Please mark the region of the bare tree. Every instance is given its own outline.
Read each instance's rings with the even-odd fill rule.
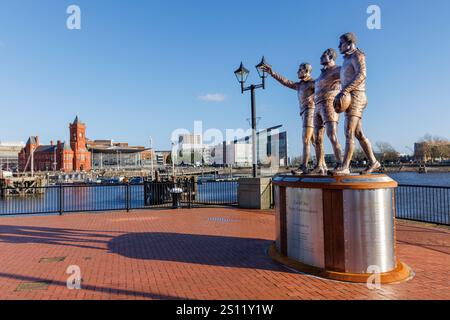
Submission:
[[[367,159],[365,154],[361,147],[357,146],[359,147],[355,148],[355,149],[352,160],[358,162],[363,161]]]
[[[448,143],[441,149],[443,149],[442,154],[445,159],[450,159],[450,143]]]
[[[435,137],[434,143],[431,147],[431,157],[434,159],[439,159],[441,162],[443,159],[448,157],[448,151],[450,143],[447,139],[439,137]]]
[[[377,141],[376,146],[378,150],[381,155],[381,159],[379,159],[383,162],[388,161],[394,161],[394,162],[398,161],[400,156],[399,154],[391,144],[387,142],[378,142]]]
[[[447,138],[436,136],[432,136],[431,134],[427,134],[419,141],[422,145],[423,158],[427,159],[431,158],[432,163],[435,159],[439,159],[441,161],[446,158],[450,158],[450,142]]]

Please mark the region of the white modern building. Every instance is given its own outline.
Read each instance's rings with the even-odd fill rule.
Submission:
[[[252,157],[252,149],[251,136],[246,136],[230,141],[224,141],[214,146],[208,145],[203,143],[201,134],[184,134],[178,136],[178,143],[175,147],[176,155],[174,160],[177,165],[190,164],[199,165],[197,164],[211,165],[245,167],[251,167],[253,162]],[[288,164],[287,149],[287,133],[279,130],[282,126],[277,126],[262,130],[257,133],[257,160],[259,165],[268,166],[285,166]]]
[[[282,127],[281,125],[259,131],[257,134],[257,160],[258,164],[268,166],[284,166],[288,165],[287,148],[287,133],[278,131]],[[211,147],[211,158],[212,164],[219,165],[231,165],[241,167],[251,167],[253,162],[252,157],[252,149],[251,136],[247,136],[242,138],[231,141],[225,141],[215,146]]]
[[[219,165],[230,165],[242,167],[250,167],[252,164],[252,145],[248,143],[224,142],[220,144],[210,148],[211,158],[212,164]]]
[[[18,167],[18,157],[19,153],[26,144],[23,142],[0,142],[0,170],[15,171]]]
[[[198,134],[181,134],[178,138],[178,142],[175,148],[176,155],[174,158],[175,163],[179,165],[186,164],[205,164],[210,157],[209,148],[207,152],[205,152],[205,148],[202,141],[202,136]]]

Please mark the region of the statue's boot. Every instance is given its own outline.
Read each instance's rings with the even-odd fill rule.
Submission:
[[[299,168],[299,171],[302,171],[302,174],[307,175],[305,174],[309,174],[311,170],[305,165],[301,165]]]
[[[334,168],[328,171],[329,176],[330,175],[334,175],[336,171],[338,171],[340,168],[341,170],[342,164],[343,163],[337,162]]]
[[[291,173],[294,175],[305,175],[311,172],[310,171],[307,167],[308,166],[302,165],[296,170],[292,170]]]
[[[370,141],[367,139],[361,139],[360,142],[361,146],[367,157],[369,161],[369,163],[368,167],[364,170],[363,170],[361,174],[370,174],[375,171],[380,169],[381,168],[381,164],[377,161],[374,155],[372,147]]]
[[[339,176],[350,175],[350,169],[347,167],[341,167],[339,168],[335,170],[334,169],[333,175]]]
[[[381,164],[377,161],[376,161],[372,163],[361,173],[364,174],[370,174],[375,171],[379,170],[381,168]]]
[[[317,165],[311,172],[312,174],[319,175],[327,175],[328,170],[326,165]]]

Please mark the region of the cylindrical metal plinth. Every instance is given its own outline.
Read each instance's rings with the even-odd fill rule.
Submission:
[[[397,183],[386,175],[356,175],[332,177],[320,176],[281,176],[274,177],[276,217],[276,249],[279,255],[315,273],[344,280],[361,282],[374,272],[388,275],[386,282],[398,280],[409,273],[407,267],[397,261],[395,250],[395,190]],[[402,275],[398,276],[399,269],[402,269]]]
[[[394,205],[394,194],[392,189],[379,189],[375,190],[343,190],[343,209],[344,231],[345,255],[345,272],[354,273],[367,273],[368,266],[377,266],[380,272],[388,272],[394,270],[396,265],[394,228],[394,220],[395,216]]]

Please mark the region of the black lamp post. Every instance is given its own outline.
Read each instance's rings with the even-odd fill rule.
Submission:
[[[263,57],[260,63],[255,66],[261,79],[262,79],[262,83],[257,85],[253,84],[247,87],[244,86],[248,76],[249,72],[243,65],[241,61],[240,67],[234,72],[238,81],[241,86],[241,92],[243,93],[246,91],[251,91],[251,106],[252,128],[252,151],[253,173],[253,178],[257,177],[257,144],[256,111],[255,90],[260,88],[265,89],[265,79],[267,78],[267,74],[263,67],[266,63],[264,57]]]

